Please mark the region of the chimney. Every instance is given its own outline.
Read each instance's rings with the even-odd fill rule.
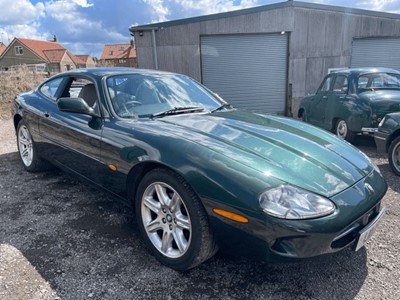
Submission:
[[[57,36],[55,34],[53,37],[53,42],[57,42]]]
[[[130,43],[131,47],[135,48],[135,42],[133,38],[130,40]]]

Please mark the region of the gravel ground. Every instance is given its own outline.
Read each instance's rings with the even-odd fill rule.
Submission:
[[[230,257],[220,254],[193,270],[183,273],[174,271],[159,264],[149,253],[142,242],[131,210],[104,193],[93,188],[58,170],[35,174],[25,172],[19,160],[11,121],[0,121],[0,299],[201,299],[400,299],[400,290],[398,286],[400,271],[398,259],[400,254],[399,229],[400,178],[395,176],[390,170],[386,157],[377,154],[371,137],[359,137],[355,144],[378,164],[390,186],[383,202],[387,209],[386,215],[365,247],[357,252],[346,250],[339,253],[293,263],[271,264]]]

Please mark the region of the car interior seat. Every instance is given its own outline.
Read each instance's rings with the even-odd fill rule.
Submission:
[[[79,93],[78,97],[82,98],[92,109],[97,100],[98,99],[96,89],[94,84],[93,83],[89,83],[82,87],[81,91]]]

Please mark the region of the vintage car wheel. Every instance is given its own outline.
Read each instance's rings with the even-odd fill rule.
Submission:
[[[196,266],[213,256],[217,250],[217,246],[211,234],[206,213],[197,196],[184,180],[178,174],[166,169],[155,169],[147,174],[143,179],[139,185],[135,204],[138,224],[141,232],[147,245],[159,261],[167,266],[177,270],[187,270]]]
[[[36,144],[34,142],[27,126],[23,120],[18,123],[17,132],[17,145],[20,158],[24,166],[27,171],[34,172],[41,171],[47,168],[48,164],[40,158],[37,152]]]
[[[348,142],[352,142],[354,139],[355,133],[350,130],[349,129],[347,124],[345,120],[340,119],[336,121],[335,132],[337,136],[348,141]]]
[[[389,164],[394,173],[395,173],[398,175],[400,175],[400,137],[395,138],[390,145],[389,150],[389,156],[388,154],[389,160]]]

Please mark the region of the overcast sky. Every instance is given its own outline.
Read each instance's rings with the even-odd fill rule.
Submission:
[[[280,2],[284,0],[29,0],[0,0],[0,41],[7,45],[15,37],[20,37],[44,40],[52,40],[53,34],[57,36],[59,42],[75,54],[89,54],[96,57],[100,57],[103,44],[128,43],[130,39],[128,28],[132,25],[138,25],[184,18],[233,10]],[[396,13],[400,13],[400,0],[302,0],[306,2],[312,2],[333,5]]]

